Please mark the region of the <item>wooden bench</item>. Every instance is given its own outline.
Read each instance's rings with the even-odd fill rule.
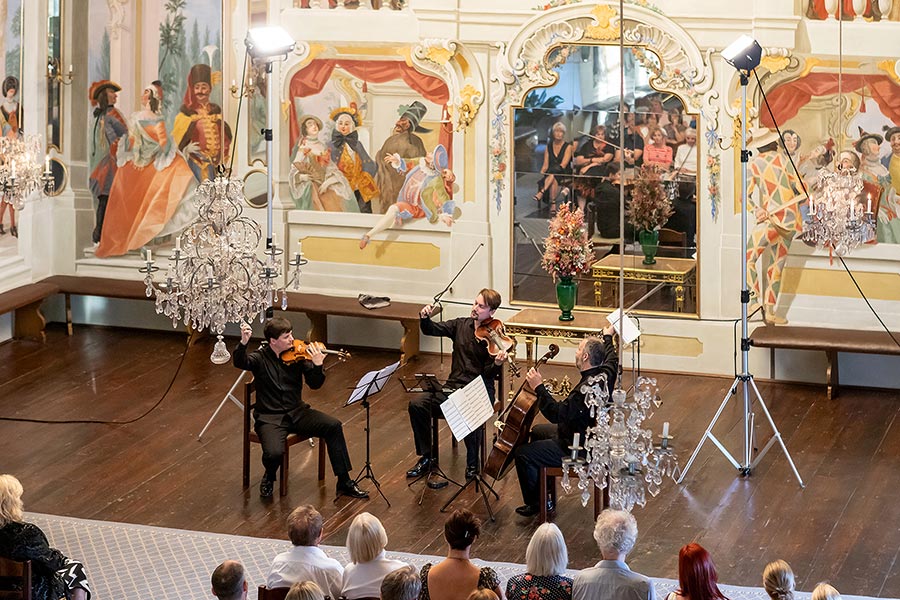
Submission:
[[[44,299],[59,292],[59,288],[51,283],[39,282],[21,286],[0,294],[0,315],[14,310],[14,328],[13,337],[17,339],[28,338],[46,342],[45,326],[46,321],[40,310],[40,306]]]
[[[890,355],[900,355],[900,346],[884,331],[865,331],[796,326],[784,326],[764,325],[755,329],[750,336],[752,346],[770,349],[770,371],[773,378],[775,371],[775,349],[786,349],[824,351],[828,362],[826,372],[827,397],[831,399],[837,397],[839,386],[838,352]],[[894,337],[900,340],[900,332],[893,332]]]
[[[327,316],[345,316],[399,321],[403,327],[403,334],[400,343],[402,365],[417,355],[419,351],[420,332],[419,325],[419,313],[423,304],[399,302],[393,302],[387,307],[375,309],[367,309],[360,304],[357,298],[334,296],[297,292],[288,292],[288,300],[287,311],[304,312],[311,324],[307,340],[327,343]],[[435,310],[434,315],[439,314],[439,310]]]
[[[58,287],[58,292],[65,294],[65,301],[66,319],[68,335],[73,335],[73,329],[71,303],[71,295],[93,296],[120,299],[148,300],[155,301],[155,295],[147,298],[146,291],[146,285],[142,281],[132,280],[122,280],[109,278],[61,275],[55,275],[41,281]]]

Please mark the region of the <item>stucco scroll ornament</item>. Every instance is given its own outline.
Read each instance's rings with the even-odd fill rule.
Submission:
[[[289,78],[292,77],[297,70],[304,67],[319,53],[325,48],[318,44],[311,46],[308,42],[296,40],[294,51],[287,57],[285,61],[278,61],[274,63],[275,67],[278,71],[278,90],[286,91],[289,85]]]
[[[512,73],[514,77],[523,77],[527,80],[529,87],[553,85],[557,80],[558,75],[555,69],[556,64],[551,64],[546,59],[548,49],[559,44],[575,42],[583,38],[584,32],[583,28],[575,26],[568,21],[550,23],[538,29],[522,44],[520,53],[512,64]],[[566,54],[570,49],[564,46],[561,51]],[[506,63],[511,62],[506,58]]]
[[[437,76],[447,84],[450,94],[449,111],[456,119],[456,130],[460,131],[468,127],[475,118],[485,98],[485,89],[484,80],[475,57],[465,45],[451,39],[426,39],[420,44],[413,47],[410,59],[416,67],[423,71]]]
[[[107,0],[109,11],[109,21],[107,25],[107,30],[111,39],[115,40],[119,39],[120,32],[127,29],[126,24],[125,26],[127,14],[125,6],[128,4],[129,0]]]

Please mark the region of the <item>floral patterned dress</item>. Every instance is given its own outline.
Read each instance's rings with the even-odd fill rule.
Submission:
[[[507,600],[571,600],[573,579],[563,575],[533,575],[529,573],[512,576],[507,582],[506,595]]]

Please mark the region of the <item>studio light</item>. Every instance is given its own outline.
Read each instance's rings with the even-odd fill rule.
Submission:
[[[722,51],[722,56],[725,61],[739,71],[748,72],[752,70],[760,64],[762,53],[762,48],[756,40],[747,35],[743,35],[736,40]]]
[[[249,29],[245,41],[246,48],[252,58],[263,60],[284,57],[293,51],[296,42],[281,26],[268,26]]]

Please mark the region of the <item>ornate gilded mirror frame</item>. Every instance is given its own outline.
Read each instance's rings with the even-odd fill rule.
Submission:
[[[708,145],[718,124],[717,92],[713,88],[713,73],[709,59],[710,50],[705,57],[689,33],[657,10],[633,4],[626,4],[623,19],[619,13],[619,3],[582,4],[578,3],[548,10],[529,21],[507,46],[501,44],[497,62],[497,74],[491,80],[491,196],[499,212],[503,207],[503,199],[511,194],[514,174],[512,167],[514,110],[523,106],[528,93],[537,88],[549,88],[558,82],[558,73],[548,59],[552,50],[563,45],[618,45],[621,36],[623,45],[633,48],[638,63],[651,73],[649,83],[655,91],[674,94],[682,100],[685,110],[699,115]],[[707,179],[709,186],[701,197],[716,193],[710,200],[715,203],[718,197],[718,155],[711,152],[701,153],[700,165],[706,165],[706,173],[697,180]]]

